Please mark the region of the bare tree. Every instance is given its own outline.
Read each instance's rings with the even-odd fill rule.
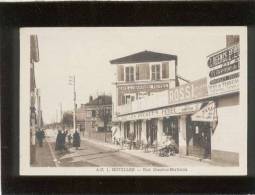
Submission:
[[[107,129],[107,125],[111,122],[112,117],[111,110],[108,106],[102,105],[98,105],[97,110],[97,114],[99,119],[103,121],[104,127],[104,131],[108,130]]]

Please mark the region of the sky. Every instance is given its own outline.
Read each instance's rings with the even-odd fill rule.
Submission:
[[[110,60],[146,50],[163,53],[177,55],[178,57],[178,74],[189,80],[195,80],[207,76],[208,68],[206,64],[206,56],[216,51],[224,48],[226,44],[225,40],[226,34],[235,34],[236,28],[224,27],[121,27],[85,27],[81,28],[25,28],[20,31],[25,35],[38,34],[39,52],[40,61],[35,64],[36,84],[41,92],[41,101],[44,121],[48,123],[52,122],[60,118],[60,103],[63,111],[73,109],[73,90],[72,86],[68,85],[69,75],[75,75],[76,79],[76,85],[77,101],[78,107],[83,103],[87,103],[91,94],[94,97],[98,94],[102,93],[111,94],[114,71],[115,66],[109,63]]]

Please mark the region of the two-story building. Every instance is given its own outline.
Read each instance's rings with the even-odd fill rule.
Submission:
[[[227,42],[226,47],[207,56],[207,63],[204,64],[208,67],[208,76],[191,82],[177,76],[177,56],[168,54],[163,54],[149,51],[145,51],[110,61],[116,68],[113,98],[113,119],[115,131],[114,135],[116,139],[125,140],[134,140],[134,142],[153,146],[162,144],[165,136],[172,136],[179,147],[179,152],[180,156],[185,156],[189,155],[204,159],[211,159],[215,161],[238,165],[240,161],[239,157],[244,147],[237,146],[243,143],[244,134],[242,126],[244,119],[240,113],[243,107],[240,104],[240,90],[239,85],[240,59],[239,38],[234,37],[237,41],[228,42],[232,39],[227,36]]]
[[[92,98],[94,97],[90,96],[89,102],[81,106],[84,108],[85,114],[85,135],[83,135],[87,138],[95,139],[100,141],[111,142],[111,138],[112,136],[111,132],[112,122],[112,97],[107,95],[100,95],[94,99]]]
[[[120,120],[120,116],[123,116],[132,113],[140,112],[142,110],[152,110],[168,104],[167,96],[169,89],[179,86],[182,82],[186,83],[189,82],[177,75],[177,55],[166,54],[149,51],[143,51],[128,56],[116,59],[110,61],[110,63],[116,66],[115,81],[116,79],[113,102],[113,121],[115,121],[116,134],[116,138],[127,139],[131,139],[151,145],[161,138],[161,136],[164,124],[164,133],[167,135],[172,135],[178,144],[178,139],[177,122],[174,118],[173,120],[150,117],[149,115],[138,119]]]

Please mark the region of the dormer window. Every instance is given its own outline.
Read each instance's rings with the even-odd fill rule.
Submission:
[[[127,67],[125,68],[126,82],[130,82],[134,81],[134,67],[132,66]]]
[[[154,64],[156,65],[152,65],[151,68],[151,79],[154,80],[160,80],[160,64]]]

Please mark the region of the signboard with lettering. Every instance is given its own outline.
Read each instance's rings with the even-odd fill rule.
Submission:
[[[202,103],[194,103],[192,104],[188,104],[180,106],[172,107],[168,107],[155,110],[141,112],[139,113],[131,114],[117,117],[117,119],[115,120],[122,121],[139,120],[146,119],[157,118],[171,116],[181,115],[186,114],[190,114],[198,111],[201,107]]]
[[[169,83],[153,83],[151,84],[141,84],[137,85],[139,84],[133,85],[122,85],[118,86],[118,88],[119,92],[132,93],[144,91],[151,91],[164,90],[169,88]]]
[[[208,55],[207,64],[209,69],[208,76],[208,92],[210,96],[225,94],[238,91],[239,89],[239,84],[240,56],[240,51],[239,44],[236,44],[219,51],[209,56]]]
[[[211,122],[213,122],[217,120],[217,115],[215,102],[214,101],[210,101],[207,105],[197,112],[192,115],[191,118],[194,121]]]
[[[207,84],[207,80],[206,78],[202,78],[193,82],[183,85],[180,86],[175,88],[169,89],[169,105],[173,105],[175,104],[187,102],[208,96]]]

